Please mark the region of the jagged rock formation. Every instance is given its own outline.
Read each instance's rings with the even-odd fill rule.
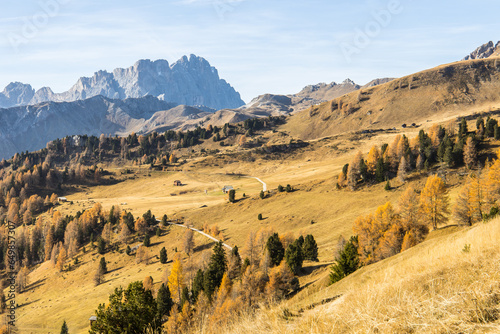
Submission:
[[[0,94],[0,107],[5,106],[10,106],[23,105],[28,103],[33,97],[35,93],[34,89],[29,85],[18,82],[13,82],[6,86],[4,90]]]
[[[69,102],[82,100],[99,95],[113,99],[139,98],[149,95],[155,96],[162,100],[179,104],[195,106],[204,106],[215,109],[236,108],[244,104],[239,95],[225,80],[219,78],[218,71],[203,58],[192,55],[189,58],[185,56],[171,65],[165,60],[140,60],[127,69],[117,68],[111,73],[104,71],[98,71],[91,77],[81,77],[76,84],[67,91],[62,93],[55,93],[48,87],[44,87],[35,92],[31,86],[19,83],[10,83],[0,95],[0,107],[7,108],[14,106],[31,105],[49,101],[60,102]]]
[[[475,50],[469,55],[462,59],[463,61],[467,60],[476,59],[483,59],[496,56],[500,56],[500,41],[495,44],[491,41],[479,47]]]

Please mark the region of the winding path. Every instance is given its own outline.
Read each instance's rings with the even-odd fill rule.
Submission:
[[[208,238],[216,242],[219,242],[220,240],[200,230],[193,227],[189,227],[185,225],[181,224],[171,223],[172,222],[167,222],[167,224],[172,225],[179,226],[184,228],[188,228],[198,233],[203,235]],[[231,251],[233,248],[225,243],[223,243],[223,246],[229,250]],[[161,221],[157,219],[157,223]]]
[[[250,178],[251,178],[255,179],[261,183],[262,183],[263,187],[263,190],[264,192],[267,191],[267,187],[266,183],[261,180],[260,178],[248,176]]]

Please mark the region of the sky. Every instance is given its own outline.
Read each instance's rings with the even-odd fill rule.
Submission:
[[[403,76],[446,63],[459,60],[483,43],[500,40],[500,22],[497,17],[500,7],[498,0],[453,1],[405,0],[206,0],[151,0],[147,1],[115,0],[3,0],[0,9],[0,91],[11,82],[18,81],[31,84],[36,90],[47,85],[57,92],[68,90],[81,76],[92,76],[95,71],[129,67],[140,59],[165,59],[172,63],[185,55],[195,54],[205,58],[219,71],[219,75],[238,91],[245,102],[263,93],[284,94],[298,93],[307,84],[339,82],[349,78],[359,84],[364,84],[375,78]]]

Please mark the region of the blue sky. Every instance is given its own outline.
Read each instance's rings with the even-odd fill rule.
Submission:
[[[285,94],[298,92],[304,86],[321,82],[340,82],[348,77],[361,85],[376,77],[398,77],[460,59],[481,44],[491,40],[500,41],[500,22],[497,17],[500,7],[497,0],[456,1],[400,0],[313,0],[303,1],[287,0],[154,0],[141,2],[126,0],[27,0],[21,1],[3,0],[0,13],[0,91],[11,81],[30,83],[36,90],[47,85],[57,92],[69,89],[80,76],[90,76],[99,69],[112,70],[117,67],[129,67],[139,59],[163,59],[174,62],[183,55],[195,54],[206,58],[241,95],[246,102],[259,94],[268,93]]]

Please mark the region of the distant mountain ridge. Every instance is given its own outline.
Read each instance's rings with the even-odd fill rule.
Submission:
[[[500,56],[500,41],[495,44],[491,41],[487,43],[482,45],[475,50],[464,58],[462,60],[483,59],[487,58],[492,57]]]
[[[231,85],[219,77],[217,69],[211,66],[208,61],[201,57],[190,55],[190,57],[185,56],[171,65],[165,60],[139,60],[132,66],[126,69],[118,68],[111,73],[101,70],[97,72],[91,77],[81,77],[68,91],[61,93],[55,93],[48,87],[44,87],[36,91],[30,85],[17,82],[9,84],[0,94],[0,108],[8,108],[18,106],[34,105],[43,102],[71,102],[85,99],[100,95],[113,99],[140,98],[149,95],[157,97],[161,100],[174,103],[193,106],[205,106],[213,109],[234,108],[241,107],[244,103],[239,94]]]
[[[81,134],[98,136],[103,133],[113,135],[127,135],[133,132],[138,133],[148,132],[153,129],[160,129],[164,130],[178,127],[187,120],[199,118],[211,113],[195,108],[162,101],[155,97],[131,98],[123,100],[111,99],[101,96],[96,96],[88,99],[70,102],[44,102],[36,105],[15,107],[0,110],[0,159],[10,157],[17,152],[38,150],[45,147],[46,143],[57,138]]]

